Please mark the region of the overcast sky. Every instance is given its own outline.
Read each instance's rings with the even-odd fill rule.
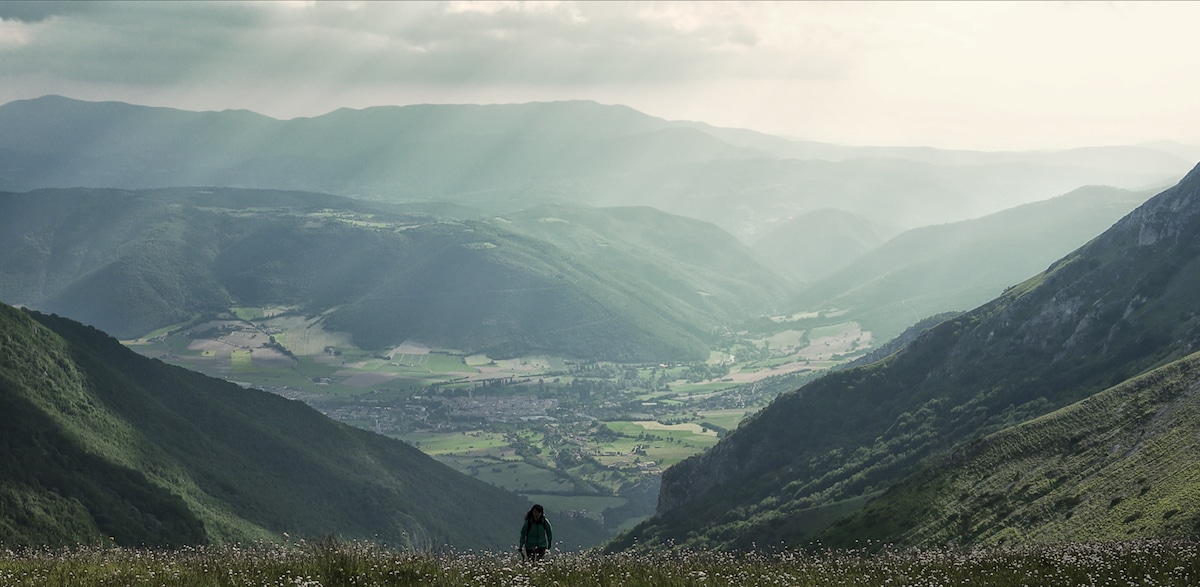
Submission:
[[[765,3],[465,2],[428,3],[322,2],[0,2],[0,103],[50,94],[197,110],[248,109],[278,118],[319,115],[343,107],[423,103],[498,103],[579,99],[626,105],[662,118],[694,120],[828,142],[992,149],[1055,148],[1167,139],[1200,146],[1200,2],[836,2]]]

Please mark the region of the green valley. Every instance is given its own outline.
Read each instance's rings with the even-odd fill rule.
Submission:
[[[997,278],[971,272],[971,262],[938,253],[975,243],[995,261],[1021,257],[1007,275],[1042,261],[1028,248],[1012,248],[1012,241],[1037,237],[1066,246],[1146,196],[1096,188],[1012,212],[944,227],[894,239],[863,258],[862,270],[823,281],[829,291],[871,292],[869,296],[812,295],[809,303],[796,303],[791,285],[759,263],[750,249],[712,224],[636,206],[598,209],[547,203],[498,217],[460,207],[441,217],[427,214],[428,205],[394,205],[305,192],[219,188],[170,188],[134,191],[79,189],[0,194],[0,296],[19,304],[85,321],[125,340],[129,347],[144,355],[306,403],[337,420],[408,442],[462,472],[568,513],[599,520],[611,534],[654,513],[661,472],[711,447],[772,399],[880,348],[879,331],[890,335],[918,317],[909,305],[923,290],[886,285],[908,261],[908,280],[935,289],[1001,287]],[[921,313],[955,309],[972,298],[945,296]],[[1028,229],[1009,237],[1003,227],[1014,222]]]
[[[590,517],[616,532],[653,513],[657,499],[658,477],[663,469],[704,450],[777,395],[872,349],[870,334],[834,314],[775,318],[768,333],[730,332],[708,361],[685,363],[612,363],[540,355],[505,359],[406,342],[381,352],[356,348],[347,334],[325,331],[321,317],[307,318],[291,307],[235,307],[225,313],[154,332],[124,343],[138,353],[310,404],[332,418],[405,441],[462,472],[545,504],[550,510]]]

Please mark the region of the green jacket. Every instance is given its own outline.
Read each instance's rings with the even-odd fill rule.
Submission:
[[[535,523],[530,520],[524,522],[521,530],[519,546],[522,548],[535,548],[539,547],[550,548],[553,542],[551,525],[548,519],[543,515],[541,522]]]

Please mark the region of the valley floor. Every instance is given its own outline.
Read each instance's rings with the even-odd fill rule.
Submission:
[[[462,472],[529,497],[558,515],[593,517],[615,535],[653,513],[661,470],[709,447],[778,394],[798,387],[814,376],[872,349],[871,333],[835,315],[773,320],[770,333],[729,333],[726,344],[702,363],[616,364],[537,356],[502,360],[407,342],[386,351],[361,351],[343,334],[323,330],[320,319],[301,316],[286,308],[233,308],[228,315],[179,325],[125,344],[142,354],[307,403],[335,419],[402,440]]]

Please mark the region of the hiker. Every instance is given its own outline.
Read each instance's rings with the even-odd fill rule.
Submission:
[[[544,558],[553,541],[551,524],[544,514],[544,507],[539,504],[534,504],[525,517],[520,534],[519,548],[523,549],[527,559],[531,561],[538,561]]]

